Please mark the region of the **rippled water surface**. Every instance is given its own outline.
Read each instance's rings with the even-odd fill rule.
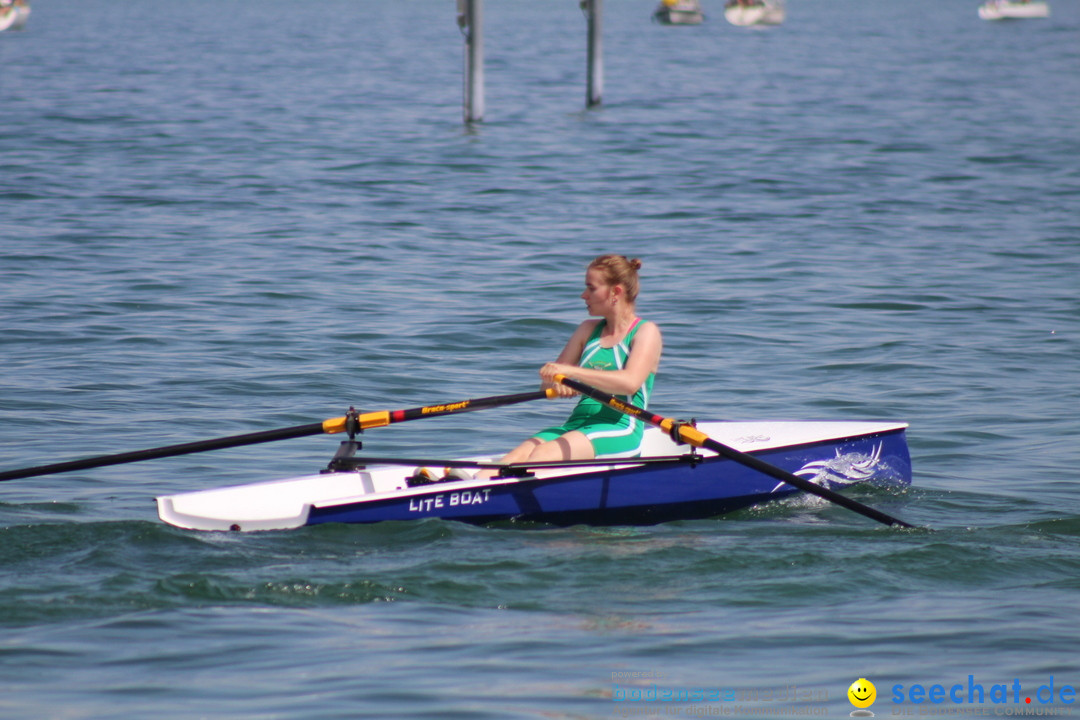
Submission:
[[[1080,684],[1075,611],[1080,598],[1080,290],[1080,5],[1054,0],[1049,20],[987,23],[971,1],[791,0],[785,24],[764,31],[728,26],[715,2],[704,25],[676,29],[649,23],[650,2],[613,0],[604,4],[605,103],[585,111],[585,22],[575,2],[486,2],[487,118],[471,128],[461,124],[462,40],[450,1],[38,0],[26,29],[0,39],[0,470],[320,421],[353,406],[380,410],[527,390],[585,312],[578,297],[587,260],[609,250],[644,259],[641,313],[663,327],[666,350],[652,409],[668,416],[743,419],[894,419],[908,422],[915,483],[908,491],[855,490],[855,498],[929,530],[889,531],[843,509],[803,499],[705,521],[613,528],[472,527],[437,521],[234,535],[182,532],[157,521],[154,495],[310,472],[326,464],[337,441],[311,438],[0,484],[0,716],[16,718],[197,717],[599,718],[649,715],[847,717],[849,684],[864,677],[878,685],[877,716],[902,710],[1045,711],[1038,687],[1054,684],[1054,710],[1071,711],[1060,689]],[[366,432],[369,452],[495,452],[566,413],[566,405],[536,403]],[[1008,684],[1022,683],[1018,704],[898,704],[893,687]],[[650,689],[717,690],[679,703],[640,702]]]

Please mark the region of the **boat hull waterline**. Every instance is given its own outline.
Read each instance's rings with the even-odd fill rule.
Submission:
[[[165,522],[184,529],[215,531],[252,531],[289,529],[325,523],[365,523],[440,518],[480,525],[500,521],[529,521],[562,526],[578,524],[606,525],[645,524],[712,517],[795,494],[796,488],[706,450],[690,460],[687,446],[678,446],[658,428],[648,428],[643,446],[644,457],[682,458],[646,464],[624,460],[612,464],[534,469],[534,477],[461,480],[409,488],[405,480],[412,468],[388,465],[157,497],[159,516]],[[834,490],[862,482],[900,487],[911,483],[911,463],[903,423],[825,421],[821,422],[714,422],[698,424],[705,433],[773,465]],[[469,458],[473,461],[491,461],[487,458]]]

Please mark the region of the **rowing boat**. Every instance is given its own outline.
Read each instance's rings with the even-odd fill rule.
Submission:
[[[699,425],[657,415],[560,372],[552,381],[648,425],[638,458],[504,464],[485,457],[448,460],[356,457],[358,432],[407,421],[501,407],[560,395],[555,385],[535,391],[477,398],[420,407],[360,413],[351,407],[345,416],[307,424],[1,471],[0,482],[317,435],[347,433],[327,468],[315,475],[157,497],[159,516],[167,523],[188,529],[249,531],[283,529],[333,522],[360,523],[442,517],[472,523],[522,520],[558,524],[643,524],[714,516],[802,491],[891,527],[909,529],[917,527],[830,489],[860,482],[910,485],[911,472],[903,422],[712,422]],[[424,471],[407,475],[401,467],[416,464],[442,464],[448,471],[442,478]],[[468,467],[496,470],[489,481],[459,470]]]
[[[692,450],[677,443],[659,427],[646,429],[641,458],[499,466],[489,457],[480,456],[447,461],[412,458],[369,458],[352,456],[359,442],[344,441],[338,455],[324,472],[292,478],[157,497],[158,516],[168,524],[187,529],[213,531],[281,530],[326,523],[368,523],[436,518],[480,524],[502,521],[530,521],[560,525],[652,524],[676,520],[709,518],[797,493],[794,486],[705,448]],[[903,486],[911,483],[911,465],[903,423],[826,421],[742,422],[719,421],[697,423],[697,429],[728,446],[820,486],[835,489],[858,483]],[[463,479],[409,487],[413,465],[438,463],[454,467],[500,467],[500,476],[493,479]]]

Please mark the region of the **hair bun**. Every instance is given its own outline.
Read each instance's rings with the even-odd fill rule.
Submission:
[[[639,258],[629,259],[625,255],[614,254],[600,255],[592,261],[588,266],[590,270],[595,269],[601,272],[605,283],[609,285],[624,285],[627,299],[632,302],[637,297],[639,286],[637,271],[641,268],[642,262]]]

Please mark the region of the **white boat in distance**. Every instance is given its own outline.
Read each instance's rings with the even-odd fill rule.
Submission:
[[[664,24],[679,25],[694,25],[702,23],[706,17],[701,9],[699,0],[662,0],[653,15],[653,19]]]
[[[980,19],[988,20],[1043,18],[1048,17],[1050,13],[1049,5],[1044,0],[989,0],[979,7],[978,12]]]
[[[782,0],[729,0],[725,7],[725,19],[730,23],[737,26],[772,25],[778,25],[785,21],[786,10]]]
[[[29,5],[23,0],[15,0],[15,2],[6,2],[0,0],[0,31],[9,30],[18,30],[23,28],[29,17],[31,10]]]

